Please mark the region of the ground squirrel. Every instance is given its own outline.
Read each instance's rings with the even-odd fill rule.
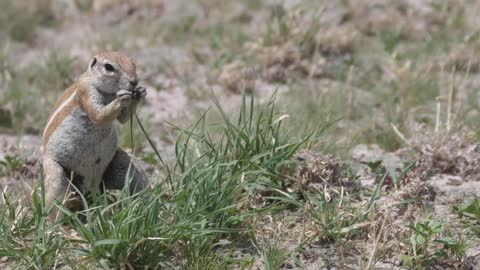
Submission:
[[[46,194],[46,205],[50,205],[56,199],[72,210],[79,210],[81,203],[80,198],[76,192],[76,188],[86,197],[105,189],[122,189],[126,181],[130,181],[130,192],[136,193],[148,186],[148,179],[143,172],[126,152],[117,147],[117,136],[113,123],[116,118],[121,123],[126,123],[130,118],[130,113],[136,109],[136,103],[147,95],[144,87],[137,87],[138,81],[134,60],[121,53],[115,52],[105,52],[94,56],[89,63],[88,68],[73,85],[66,89],[56,104],[45,128],[43,135],[43,159],[44,179]]]

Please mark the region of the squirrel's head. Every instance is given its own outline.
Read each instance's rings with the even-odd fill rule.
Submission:
[[[138,82],[135,63],[133,59],[119,52],[104,52],[96,55],[92,58],[89,64],[87,73],[88,81],[99,91],[109,94],[113,94],[120,90],[126,90],[131,91],[137,86]]]

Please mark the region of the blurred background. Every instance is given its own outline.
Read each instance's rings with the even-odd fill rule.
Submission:
[[[141,84],[148,88],[148,98],[138,112],[162,152],[172,153],[175,136],[165,121],[187,127],[205,110],[212,106],[211,94],[218,97],[221,104],[233,111],[237,108],[243,91],[264,100],[277,90],[278,110],[291,116],[286,124],[293,136],[302,136],[310,131],[329,126],[317,139],[311,148],[324,152],[349,157],[358,145],[368,144],[384,151],[396,151],[405,145],[405,140],[420,141],[428,134],[441,130],[455,131],[468,130],[468,138],[477,138],[479,114],[478,83],[480,39],[479,24],[480,4],[475,1],[408,1],[378,0],[334,1],[188,0],[174,1],[148,0],[63,0],[13,1],[1,0],[2,11],[0,17],[0,129],[4,156],[24,156],[28,149],[37,149],[43,127],[56,99],[85,69],[91,56],[99,51],[114,50],[122,51],[136,59]],[[142,134],[135,130],[138,154],[148,156],[149,150]],[[119,127],[122,146],[129,146],[129,128]]]

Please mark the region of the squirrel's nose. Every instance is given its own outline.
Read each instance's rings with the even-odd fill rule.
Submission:
[[[137,86],[137,85],[139,81],[138,79],[133,79],[135,80],[131,80],[130,83],[133,87]]]

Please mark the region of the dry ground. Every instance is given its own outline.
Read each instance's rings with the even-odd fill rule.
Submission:
[[[6,12],[0,16],[0,186],[7,194],[28,194],[35,186],[40,175],[39,155],[40,135],[50,108],[60,94],[85,68],[92,54],[101,50],[121,50],[135,58],[141,82],[148,90],[148,98],[138,113],[165,159],[175,162],[175,142],[179,133],[171,124],[182,128],[192,126],[202,113],[213,106],[212,95],[233,116],[239,110],[243,94],[255,96],[262,104],[276,92],[276,111],[291,138],[311,137],[290,159],[298,161],[293,171],[285,174],[277,194],[268,189],[255,193],[251,201],[240,203],[246,208],[260,209],[278,199],[293,208],[275,212],[265,212],[245,218],[252,236],[247,244],[236,244],[234,248],[214,250],[220,256],[236,261],[229,266],[242,269],[480,269],[479,231],[480,221],[480,203],[474,199],[480,195],[479,137],[480,101],[478,94],[480,70],[480,4],[475,1],[432,0],[280,1],[243,0],[239,1],[204,0],[166,1],[154,0],[108,1],[41,0],[15,4],[1,0]],[[165,182],[165,172],[138,127],[134,131],[137,158],[143,159],[154,184]],[[188,256],[176,255],[169,258],[179,268],[203,269],[186,263]],[[130,148],[129,127],[119,127],[121,145]],[[15,267],[16,261],[0,253],[0,267]],[[213,110],[206,122],[218,123],[222,117]]]

